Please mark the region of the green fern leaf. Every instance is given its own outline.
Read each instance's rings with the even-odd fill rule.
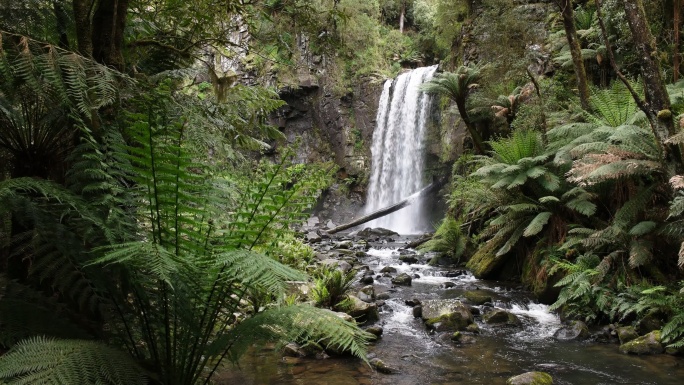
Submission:
[[[552,216],[552,212],[542,212],[537,215],[530,223],[525,229],[523,236],[528,237],[535,235],[542,231],[544,227],[548,222],[551,216]]]
[[[0,379],[4,379],[9,385],[50,384],[72,384],[143,385],[147,384],[146,374],[127,354],[111,348],[99,342],[80,340],[57,340],[40,337],[35,337],[23,341],[14,346],[9,352],[0,357]]]

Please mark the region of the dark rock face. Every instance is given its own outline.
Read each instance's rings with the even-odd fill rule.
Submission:
[[[560,341],[566,341],[575,340],[580,341],[585,339],[589,337],[589,331],[587,326],[583,321],[574,320],[576,321],[571,321],[568,325],[564,326],[555,332],[553,338]]]

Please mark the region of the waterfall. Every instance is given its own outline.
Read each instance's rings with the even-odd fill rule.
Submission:
[[[418,90],[421,84],[431,79],[437,69],[437,66],[419,68],[402,74],[395,79],[386,81],[380,100],[376,119],[377,125],[373,135],[371,171],[365,212],[369,213],[398,202],[424,187],[423,177],[424,159],[424,135],[430,107],[430,96]],[[389,228],[402,234],[411,234],[425,230],[426,226],[422,219],[420,203],[416,203],[397,212],[370,222],[368,226]]]

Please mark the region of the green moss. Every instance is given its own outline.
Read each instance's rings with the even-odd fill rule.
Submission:
[[[528,372],[520,375],[509,378],[506,383],[508,385],[553,385],[553,379],[548,373],[542,372]]]

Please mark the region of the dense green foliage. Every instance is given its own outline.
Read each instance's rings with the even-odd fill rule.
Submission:
[[[661,321],[664,342],[677,349],[684,344],[682,270],[684,264],[681,221],[682,162],[678,155],[681,133],[662,140],[660,126],[675,122],[680,130],[682,114],[681,82],[666,86],[672,110],[658,112],[658,122],[654,122],[643,102],[649,83],[643,81],[638,55],[629,46],[632,39],[622,3],[604,0],[600,11],[609,36],[604,39],[595,2],[578,2],[575,8],[575,24],[587,73],[593,87],[587,109],[581,109],[577,94],[564,83],[575,74],[560,18],[546,20],[552,31],[545,40],[557,72],[548,80],[519,69],[530,62],[505,55],[500,63],[494,58],[495,77],[486,70],[481,73],[476,86],[458,88],[465,67],[437,78],[425,90],[438,92],[468,108],[461,116],[475,141],[486,132],[498,132],[484,143],[488,154],[475,147],[476,156],[466,155],[454,165],[454,178],[449,194],[449,217],[441,225],[428,249],[447,251],[440,239],[462,233],[474,247],[466,248],[467,267],[480,277],[503,278],[517,277],[547,300],[556,301],[553,307],[568,316],[595,322],[617,322],[638,324],[648,317]],[[652,31],[667,32],[657,36],[660,62],[668,78],[673,74],[671,41],[672,25],[661,21],[671,16],[663,2],[649,2],[646,8]],[[484,1],[481,11],[505,24],[511,11],[504,4],[496,17]],[[611,65],[605,41],[613,46],[615,65]],[[449,90],[442,85],[449,76],[454,79]],[[460,249],[463,240],[452,240],[454,249]],[[507,26],[512,31],[517,28],[514,21]],[[507,28],[495,22],[494,30]],[[515,50],[503,44],[504,53]]]
[[[284,104],[272,88],[234,84],[234,76],[209,65],[207,81],[194,81],[208,70],[195,67],[203,52],[228,44],[209,1],[185,2],[156,2],[157,10],[143,2],[130,2],[125,38],[131,51],[113,51],[99,56],[97,36],[92,36],[93,55],[79,53],[56,34],[21,23],[9,28],[29,36],[0,31],[0,198],[0,352],[0,382],[12,384],[28,383],[185,384],[208,383],[225,359],[235,362],[256,341],[326,341],[322,346],[363,357],[368,335],[333,313],[287,299],[285,282],[310,280],[301,269],[313,254],[294,237],[293,227],[306,217],[321,190],[329,184],[332,166],[295,164],[292,150],[282,146],[269,159],[261,154],[284,136],[267,122],[270,115]],[[236,3],[224,11],[250,21],[263,10]],[[74,20],[67,18],[67,38],[84,37]],[[188,9],[205,10],[202,20],[189,18]],[[101,2],[92,14],[93,20],[112,3]],[[58,3],[76,11],[80,1]],[[6,10],[33,15],[31,8]]]
[[[253,2],[200,0],[32,0],[0,4],[0,383],[207,384],[224,360],[235,361],[256,341],[304,341],[363,357],[368,335],[328,310],[301,303],[287,291],[290,280],[312,284],[310,299],[319,306],[341,309],[355,274],[334,270],[303,272],[315,255],[292,231],[331,180],[332,165],[297,163],[281,132],[267,123],[283,104],[278,92],[325,74],[324,91],[347,96],[354,84],[388,78],[407,68],[441,62],[443,71],[424,90],[444,97],[443,107],[453,102],[474,143],[454,166],[448,216],[425,247],[462,261],[480,277],[518,278],[541,295],[551,293],[558,311],[594,322],[639,323],[650,317],[662,322],[663,341],[674,349],[684,346],[684,167],[682,163],[684,83],[662,86],[670,100],[653,112],[653,73],[645,70],[644,57],[635,49],[624,1],[574,2],[575,27],[592,92],[588,107],[570,86],[577,75],[559,14],[528,24],[521,14],[527,8],[512,0],[274,0]],[[668,0],[644,2],[650,29],[656,40],[652,55],[668,81],[679,75],[675,25]]]

